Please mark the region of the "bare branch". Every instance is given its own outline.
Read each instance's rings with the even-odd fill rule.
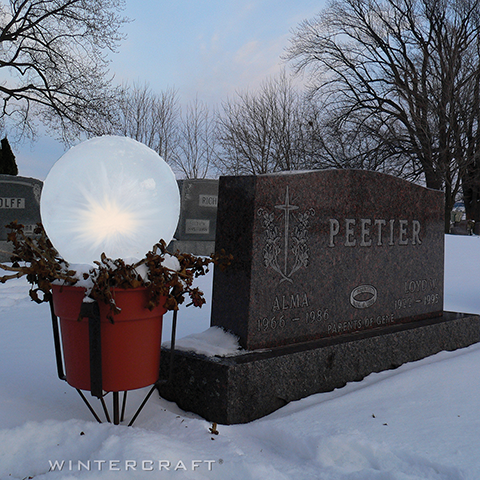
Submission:
[[[2,116],[10,126],[28,123],[33,125],[35,117],[42,119],[42,123],[59,130],[63,139],[68,143],[81,132],[93,135],[99,132],[98,126],[111,121],[109,105],[115,97],[116,93],[108,76],[108,62],[105,51],[114,51],[123,37],[120,33],[120,28],[127,20],[118,15],[124,6],[124,0],[11,0],[0,5],[0,99],[2,103]]]
[[[453,204],[462,186],[478,184],[477,164],[480,153],[479,132],[480,106],[478,92],[480,77],[480,0],[333,0],[327,8],[313,20],[303,22],[295,33],[287,56],[293,63],[297,71],[309,71],[311,80],[310,93],[321,101],[323,107],[329,114],[331,127],[339,139],[354,141],[355,149],[346,155],[373,159],[373,165],[413,179],[423,177],[428,187],[445,190],[446,196],[446,215],[448,223]],[[473,214],[480,221],[480,206]]]

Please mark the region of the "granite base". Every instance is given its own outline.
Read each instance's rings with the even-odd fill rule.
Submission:
[[[324,339],[311,342],[259,351],[253,351],[230,357],[210,357],[176,350],[171,380],[159,385],[160,395],[165,399],[176,402],[180,408],[200,415],[209,421],[224,424],[246,423],[265,416],[290,402],[317,393],[329,391],[343,386],[348,382],[359,381],[371,373],[396,368],[405,363],[415,361],[442,351],[463,348],[480,341],[480,316],[445,312],[443,316],[417,322]],[[169,378],[171,351],[163,348],[161,362],[161,381]]]

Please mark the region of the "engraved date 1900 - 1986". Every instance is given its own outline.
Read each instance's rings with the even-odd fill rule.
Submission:
[[[329,313],[328,309],[323,309],[322,308],[315,310],[310,310],[298,313],[294,316],[285,316],[284,314],[265,317],[262,319],[258,319],[257,324],[257,332],[266,332],[284,328],[289,324],[297,324],[301,323],[308,324],[313,324],[317,322],[327,321],[329,318]]]
[[[257,332],[264,332],[283,329],[290,324],[297,324],[301,323],[308,324],[325,321],[329,320],[329,313],[327,308],[312,308],[308,297],[306,293],[295,293],[275,296],[272,303],[271,314],[257,320]]]

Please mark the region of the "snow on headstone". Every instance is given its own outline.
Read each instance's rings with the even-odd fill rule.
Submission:
[[[91,264],[104,253],[111,258],[142,258],[161,238],[168,244],[172,238],[178,222],[180,207],[180,196],[174,174],[168,165],[155,151],[132,139],[114,136],[104,136],[91,139],[72,148],[55,163],[45,180],[41,198],[41,218],[47,234],[55,247],[68,262],[75,264]]]

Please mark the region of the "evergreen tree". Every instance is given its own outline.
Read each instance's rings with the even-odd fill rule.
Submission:
[[[0,174],[14,175],[18,175],[18,168],[15,160],[15,156],[12,151],[7,138],[5,138],[0,141],[1,145],[0,154]]]

